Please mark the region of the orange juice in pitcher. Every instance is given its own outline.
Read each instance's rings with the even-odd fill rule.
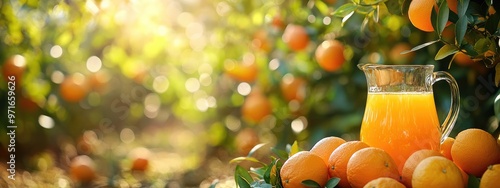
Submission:
[[[448,136],[456,120],[458,114],[459,104],[458,86],[453,78],[448,73],[439,71],[433,72],[433,65],[372,65],[368,64],[358,66],[364,71],[367,78],[368,88],[367,102],[361,127],[360,140],[371,146],[383,149],[390,154],[401,172],[406,160],[412,153],[421,149],[429,149],[439,151],[440,142]],[[440,126],[434,101],[432,89],[432,84],[440,80],[445,80],[450,83],[452,96],[452,103],[450,111],[442,126]]]

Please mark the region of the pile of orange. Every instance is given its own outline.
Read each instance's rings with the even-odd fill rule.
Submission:
[[[302,182],[306,180],[312,180],[324,187],[330,178],[340,178],[340,181],[336,187],[344,188],[349,187],[412,187],[416,188],[423,187],[467,187],[469,176],[480,178],[480,188],[500,187],[500,143],[489,133],[480,129],[467,129],[462,131],[454,138],[449,137],[442,143],[439,151],[422,149],[413,153],[406,161],[402,173],[399,172],[394,161],[388,153],[381,149],[372,147],[361,141],[346,141],[338,137],[327,137],[320,140],[308,151],[301,151],[291,156],[283,165],[280,171],[282,185],[286,188],[295,188],[306,187]]]

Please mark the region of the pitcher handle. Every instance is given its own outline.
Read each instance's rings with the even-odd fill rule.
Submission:
[[[447,72],[443,71],[436,71],[438,72],[433,72],[432,84],[433,84],[438,81],[444,80],[450,85],[451,95],[451,103],[449,112],[446,118],[440,128],[441,128],[441,143],[446,139],[451,132],[458,117],[460,105],[460,98],[458,85],[456,81],[452,76],[452,75]]]

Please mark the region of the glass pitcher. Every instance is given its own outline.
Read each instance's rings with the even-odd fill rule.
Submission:
[[[371,146],[383,149],[390,154],[396,163],[400,174],[407,158],[414,152],[421,149],[429,149],[439,151],[440,144],[450,133],[456,121],[459,111],[459,91],[458,86],[455,80],[449,73],[442,71],[433,72],[434,65],[387,65],[365,64],[358,66],[365,74],[367,80],[368,92],[366,106],[360,133],[360,140]],[[442,125],[439,124],[437,113],[434,101],[432,85],[436,82],[441,80],[445,80],[449,83],[451,90],[451,103],[450,110]]]

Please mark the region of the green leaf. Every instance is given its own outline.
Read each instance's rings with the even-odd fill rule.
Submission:
[[[259,179],[263,179],[266,172],[269,167],[267,166],[263,166],[265,167],[255,168],[251,167],[250,170],[253,173],[258,176]]]
[[[327,15],[329,12],[330,11],[328,5],[323,1],[316,1],[315,4],[316,8],[323,14],[321,15]]]
[[[449,10],[448,6],[447,1],[443,1],[439,7],[439,9],[437,17],[437,26],[435,29],[439,36],[441,33],[444,29],[445,28],[448,21],[449,15]]]
[[[301,182],[302,184],[308,187],[313,188],[321,188],[321,185],[320,185],[316,182],[313,180],[305,180]]]
[[[474,57],[478,55],[478,54],[474,49],[474,47],[470,44],[466,43],[468,44],[463,45],[462,48],[466,50],[467,53],[465,53],[472,57]]]
[[[437,53],[435,57],[435,60],[439,60],[443,59],[448,56],[456,53],[457,51],[458,53],[458,49],[455,45],[447,44],[440,48],[440,49]]]
[[[252,148],[249,152],[247,156],[249,157],[259,149],[263,147],[263,146],[267,144],[265,143],[260,143],[262,144],[258,144]]]
[[[257,181],[253,183],[252,182],[251,187],[254,188],[272,188],[272,185],[266,183],[261,181]]]
[[[439,22],[438,21],[438,13],[436,12],[437,10],[433,8],[431,12],[431,22],[432,26],[436,33],[437,32],[439,31],[437,30]]]
[[[378,22],[379,21],[380,7],[381,6],[377,5],[373,13],[373,18],[375,22]]]
[[[290,149],[289,156],[290,157],[294,155],[295,154],[300,151],[298,144],[297,140],[296,142],[295,140]]]
[[[480,38],[474,45],[474,49],[479,53],[483,53],[487,51],[488,50],[490,45],[491,45],[491,41],[489,39],[485,38]]]
[[[485,28],[490,34],[494,34],[497,31],[498,25],[500,21],[500,15],[497,11],[496,13],[492,15],[487,19],[485,24]]]
[[[230,164],[237,163],[244,161],[249,161],[258,163],[263,164],[265,165],[266,164],[253,157],[238,157],[233,159],[229,162]]]
[[[333,15],[339,17],[344,17],[350,14],[356,10],[358,6],[352,3],[346,3],[338,8],[338,9],[333,12]]]
[[[459,18],[464,17],[465,14],[468,8],[469,4],[469,0],[458,0],[457,9],[457,14]]]
[[[288,153],[286,151],[274,148],[271,148],[271,151],[276,154],[279,158],[284,159],[286,160],[288,157]]]
[[[499,120],[500,118],[500,94],[498,94],[495,99],[494,102],[494,109],[495,115]],[[496,74],[495,77],[495,82],[497,83],[495,83],[498,87],[498,83],[497,80],[499,81],[498,79],[500,75],[498,74]],[[498,65],[497,63],[497,66],[494,68],[497,69]]]
[[[326,188],[333,188],[338,185],[339,181],[340,183],[340,178],[335,177],[330,179],[329,179],[326,184]]]
[[[410,50],[404,51],[399,54],[403,55],[414,51],[416,51],[431,45],[435,43],[441,41],[439,40],[435,40],[433,41],[427,42],[419,45],[415,47]]]
[[[463,40],[467,31],[467,19],[465,16],[461,16],[456,23],[455,28],[455,34],[456,44],[457,46],[461,46]]]
[[[271,177],[273,174],[271,173],[275,173],[274,174],[274,178],[276,176],[275,171],[276,169],[275,168],[276,160],[280,160],[278,159],[276,159],[274,160],[270,163],[266,169],[265,173],[263,174],[263,178],[266,183],[271,183],[269,184],[274,185],[274,181],[275,179],[272,181],[271,182]],[[273,171],[273,167],[274,168],[274,172]]]
[[[372,6],[358,6],[358,9],[357,7],[356,12],[363,14],[367,14],[373,11],[374,9],[374,7]]]
[[[467,188],[479,188],[480,181],[478,177],[477,179],[475,176],[469,174],[469,176]]]
[[[253,183],[253,180],[250,174],[242,167],[238,165],[236,166],[235,175],[235,180],[239,188],[240,187],[245,188],[249,188],[251,187],[250,184]]]
[[[344,18],[343,16],[342,23],[342,27],[344,25],[347,20],[351,17],[352,17],[352,14],[353,16],[355,12],[354,11],[352,12],[346,16]]]
[[[390,14],[398,15],[402,14],[402,7],[404,0],[387,0],[385,3],[386,6]]]

